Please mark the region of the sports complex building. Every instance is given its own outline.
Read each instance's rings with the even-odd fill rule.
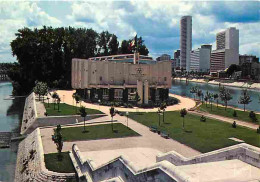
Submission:
[[[139,53],[135,53],[133,54],[115,55],[111,56],[95,57],[87,59],[80,59],[76,58],[72,59],[72,88],[76,90],[79,95],[85,100],[89,100],[93,102],[100,100],[101,101],[112,101],[129,102],[134,101],[137,93],[140,98],[139,104],[147,104],[150,102],[157,102],[169,99],[168,98],[169,90],[171,87],[171,80],[172,70],[170,61],[164,61],[160,62],[154,61],[151,57],[139,55]]]

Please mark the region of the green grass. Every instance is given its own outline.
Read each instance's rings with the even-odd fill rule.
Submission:
[[[126,137],[135,136],[139,136],[139,134],[129,128],[128,128],[124,125],[120,123],[114,123],[113,126],[114,130],[112,132],[112,128],[111,124],[104,124],[100,125],[86,126],[86,132],[83,132],[84,127],[75,127],[63,128],[61,132],[62,132],[63,140],[66,141],[88,140],[103,139],[115,138]]]
[[[222,106],[217,107],[217,106],[213,104],[212,107],[212,112],[211,109],[211,105],[209,104],[208,103],[206,108],[206,104],[202,104],[199,108],[200,111],[203,111],[208,113],[222,116],[226,117],[243,121],[248,122],[252,122],[252,121],[249,117],[249,112],[247,111],[243,111],[231,108],[227,108],[225,111],[225,107],[220,107]],[[238,117],[235,117],[233,116],[234,110],[236,110],[237,116]],[[258,121],[260,120],[260,116],[257,114],[256,113]]]
[[[180,113],[176,111],[170,112],[165,112],[165,123],[161,123],[160,128],[158,125],[158,113],[130,113],[129,117],[135,120],[144,125],[148,126],[157,126],[161,131],[165,131],[169,133],[170,137],[186,145],[203,153],[230,146],[238,143],[227,138],[234,137],[239,138],[249,144],[260,147],[260,135],[254,130],[248,129],[243,127],[237,126],[237,128],[232,128],[231,124],[222,122],[207,118],[206,122],[201,122],[199,116],[189,114],[185,116],[185,130],[190,132],[186,132],[182,130],[182,118],[180,117]]]
[[[62,152],[62,157],[63,155],[62,161],[59,161],[57,157],[58,153],[45,154],[44,156],[46,168],[51,171],[63,173],[74,173],[75,171],[74,167],[71,160],[68,152]]]
[[[71,115],[76,115],[76,107],[74,106],[69,105],[64,103],[60,103],[60,108],[58,112],[58,107],[56,103],[55,107],[55,111],[54,108],[54,104],[52,103],[49,104],[49,108],[48,105],[48,103],[44,103],[44,105],[49,116],[54,116]],[[93,109],[86,108],[86,111],[88,115],[91,114],[104,114],[101,111]],[[78,114],[77,112],[78,115],[79,113],[79,106],[77,109]]]

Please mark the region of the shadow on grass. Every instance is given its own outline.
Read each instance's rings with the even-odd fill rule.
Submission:
[[[118,130],[113,130],[114,133],[118,133]]]
[[[185,133],[192,133],[192,131],[190,130],[184,130]]]
[[[83,129],[82,133],[89,133],[89,131],[87,130],[84,131]]]

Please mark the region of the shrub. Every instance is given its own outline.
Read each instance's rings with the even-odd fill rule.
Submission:
[[[237,113],[236,110],[234,110],[233,115],[233,117],[237,117]]]
[[[201,122],[206,122],[206,117],[202,115],[200,119]]]
[[[251,117],[252,122],[257,122],[256,113],[255,115],[254,111],[251,111],[249,114],[250,119]]]
[[[257,133],[259,133],[260,135],[260,125],[258,129],[257,127]]]
[[[233,128],[236,128],[236,122],[234,121],[232,125]]]

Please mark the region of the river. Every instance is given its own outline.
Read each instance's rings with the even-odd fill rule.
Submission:
[[[13,88],[11,83],[9,82],[0,82],[0,132],[3,131],[11,131],[17,133],[19,133],[19,124],[22,119],[23,110],[24,104],[24,98],[17,98],[13,100],[3,100],[6,98],[10,95],[12,94],[12,90]],[[18,143],[13,143],[10,148],[4,149],[0,149],[0,181],[8,182],[12,182],[14,181],[14,177],[16,161],[17,147]]]
[[[185,81],[183,81],[173,80],[172,84],[172,88],[170,89],[170,93],[177,94],[177,95],[186,96],[191,98],[195,97],[190,93],[191,88],[195,86],[196,86],[203,91],[203,92],[205,96],[206,91],[208,91],[212,93],[219,93],[219,86],[205,83],[203,83],[189,82],[187,85]],[[256,111],[260,112],[260,105],[259,100],[260,92],[258,91],[252,90],[248,90],[248,92],[251,97],[252,102],[250,104],[246,105],[246,109],[249,110]],[[228,105],[236,107],[243,109],[243,105],[239,104],[238,103],[239,97],[240,99],[242,89],[240,88],[234,87],[230,87],[226,86],[226,87],[230,92],[233,98],[228,103]],[[220,101],[220,103],[224,103],[222,102]]]

